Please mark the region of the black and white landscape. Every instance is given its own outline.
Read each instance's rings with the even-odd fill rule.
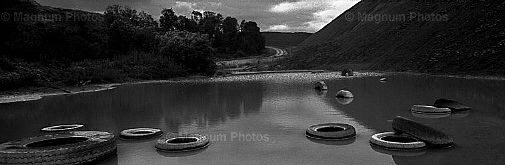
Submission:
[[[2,0],[0,4],[0,133],[0,164],[219,164],[504,164],[505,103],[505,2],[498,0],[456,0],[452,1],[418,0],[276,0],[267,1],[247,0],[126,0],[122,1],[74,0]]]

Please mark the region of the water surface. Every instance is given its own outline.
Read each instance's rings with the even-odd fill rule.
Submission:
[[[46,97],[36,101],[0,104],[0,142],[8,141],[30,136],[41,135],[40,128],[52,125],[80,123],[86,125],[86,129],[108,131],[117,134],[123,129],[139,127],[154,127],[170,132],[198,133],[208,135],[212,141],[212,145],[206,149],[195,152],[176,154],[169,154],[156,151],[154,145],[156,139],[140,141],[118,141],[118,155],[101,163],[104,164],[314,164],[505,164],[505,140],[505,85],[504,81],[405,75],[389,75],[386,83],[379,82],[379,77],[369,77],[342,79],[332,74],[271,74],[267,75],[241,76],[208,80],[197,80],[120,86],[113,90],[82,94]],[[391,131],[391,124],[387,121],[398,115],[406,117],[436,128],[452,136],[457,144],[453,148],[410,153],[390,152],[371,147],[368,141],[371,135],[378,132]],[[305,137],[305,129],[311,125],[328,122],[338,122],[353,125],[357,131],[357,137],[346,141],[330,142],[310,140]],[[414,104],[432,104],[437,98],[447,98],[457,100],[474,108],[471,112],[443,116],[431,116],[411,114],[409,108]],[[334,97],[338,89],[347,89],[353,92],[356,98],[352,100],[339,100]],[[330,90],[326,92],[319,92],[313,89],[313,81],[326,80]]]

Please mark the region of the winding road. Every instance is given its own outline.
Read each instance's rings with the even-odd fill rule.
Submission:
[[[239,66],[250,65],[252,65],[260,63],[271,62],[277,59],[287,55],[289,53],[284,49],[282,49],[270,46],[265,46],[266,49],[272,49],[276,51],[277,52],[273,55],[266,57],[258,56],[242,58],[243,59],[226,60],[217,62],[217,64],[222,66],[226,68],[234,67],[235,69],[232,70],[240,70]]]
[[[272,49],[276,51],[276,52],[277,53],[272,56],[269,57],[281,57],[286,55],[289,53],[284,49],[280,49],[275,47],[269,46],[265,46],[265,48],[270,49]]]

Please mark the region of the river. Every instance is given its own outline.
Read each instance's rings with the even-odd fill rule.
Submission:
[[[101,164],[361,164],[505,164],[505,140],[505,81],[497,80],[467,79],[434,76],[399,74],[386,75],[388,82],[379,82],[379,76],[364,75],[353,78],[343,78],[333,73],[288,73],[238,76],[210,79],[175,81],[156,83],[122,85],[112,90],[71,95],[51,96],[34,101],[0,104],[0,142],[8,141],[42,134],[39,130],[43,127],[52,125],[77,123],[85,125],[85,129],[109,131],[118,135],[122,129],[141,127],[150,127],[159,128],[166,132],[198,133],[208,135],[212,143],[207,149],[188,153],[170,154],[156,151],[154,147],[156,139],[140,141],[118,141],[118,153],[116,157],[106,160]],[[425,151],[409,153],[390,152],[371,147],[369,143],[370,136],[377,132],[391,131],[390,120],[396,116],[403,116],[433,127],[453,137],[456,145],[448,149],[430,149]],[[305,131],[310,125],[329,122],[348,123],[357,129],[357,138],[337,142],[315,141],[305,137]],[[474,108],[470,112],[441,116],[431,116],[412,114],[409,109],[413,104],[432,104],[437,98],[445,98],[457,100]],[[348,89],[356,97],[352,100],[339,100],[334,97],[339,89]],[[324,92],[314,91],[314,81],[325,80],[330,90]]]

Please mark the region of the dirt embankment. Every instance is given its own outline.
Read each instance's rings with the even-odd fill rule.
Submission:
[[[501,76],[505,75],[505,19],[505,2],[498,0],[475,1],[471,0],[450,1],[376,0],[363,0],[345,12],[321,30],[310,37],[299,45],[300,49],[293,53],[293,57],[283,63],[284,68],[291,69],[339,69],[345,67],[352,67],[356,70],[405,71],[446,74],[495,75]]]

